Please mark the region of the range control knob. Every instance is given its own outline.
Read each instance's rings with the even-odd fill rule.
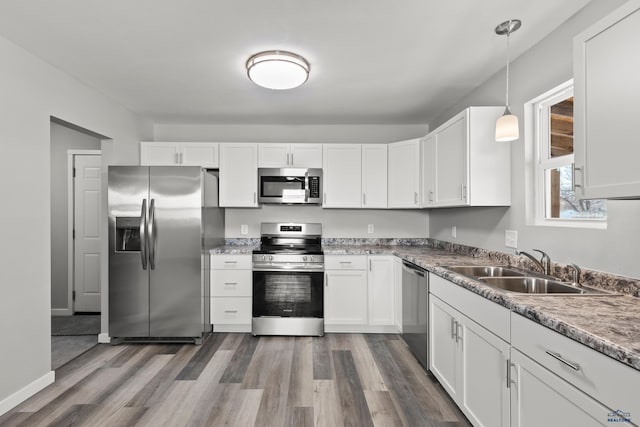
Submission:
[[[266,259],[266,255],[262,255],[262,261],[265,261]]]
[[[273,256],[271,254],[269,257],[269,261],[272,261],[273,260]]]
[[[308,257],[307,256],[303,256],[303,258],[302,258],[304,262],[306,262]]]

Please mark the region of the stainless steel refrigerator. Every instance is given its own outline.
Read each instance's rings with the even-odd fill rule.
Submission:
[[[224,213],[217,203],[217,175],[197,167],[171,166],[110,166],[108,172],[109,277],[109,334],[113,343],[128,341],[143,341],[192,340],[198,343],[211,328],[209,313],[208,249],[224,242]]]

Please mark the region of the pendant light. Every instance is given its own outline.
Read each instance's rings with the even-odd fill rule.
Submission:
[[[512,114],[509,108],[509,38],[511,33],[517,31],[521,26],[521,21],[517,19],[512,19],[499,24],[495,29],[496,35],[507,35],[507,50],[506,73],[506,83],[505,110],[503,114],[496,122],[495,137],[496,141],[513,141],[519,139],[519,130],[518,119],[516,115]]]
[[[266,51],[255,54],[248,59],[246,63],[247,72],[249,79],[258,85],[267,88],[275,90],[283,90],[296,88],[306,82],[308,78],[310,69],[309,63],[301,56],[294,53],[283,51],[274,50],[272,51]]]

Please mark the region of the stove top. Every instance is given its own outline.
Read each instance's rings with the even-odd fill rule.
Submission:
[[[321,242],[321,224],[317,223],[261,223],[261,246],[253,251],[254,254],[289,254],[312,255],[322,255]]]

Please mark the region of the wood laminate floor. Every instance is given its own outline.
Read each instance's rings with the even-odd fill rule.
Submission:
[[[254,337],[248,334],[229,334],[215,333],[200,346],[172,344],[97,346],[56,370],[56,382],[0,418],[1,426],[305,426],[469,426],[468,422],[432,376],[421,368],[398,335],[327,334],[323,337]]]

